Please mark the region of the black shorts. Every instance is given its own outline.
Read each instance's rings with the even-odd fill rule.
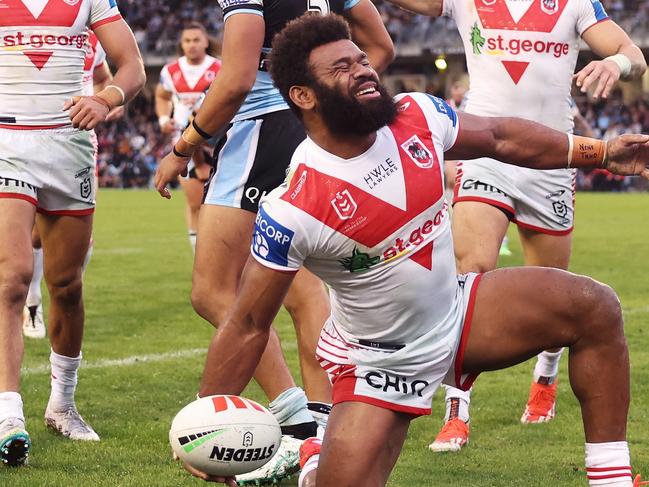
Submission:
[[[232,123],[224,136],[219,140],[214,153],[214,168],[204,193],[204,204],[208,204],[239,208],[257,213],[260,198],[277,187],[284,181],[291,158],[296,148],[306,137],[304,129],[301,123],[291,110],[281,110],[246,120]]]

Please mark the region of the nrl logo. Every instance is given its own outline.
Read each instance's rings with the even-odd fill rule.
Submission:
[[[421,168],[426,169],[432,167],[434,159],[430,152],[421,141],[417,135],[413,135],[410,139],[401,144],[401,148],[405,151],[415,164]]]
[[[545,13],[549,15],[551,15],[557,13],[559,9],[559,0],[541,0],[541,10]]]
[[[340,219],[345,220],[352,218],[356,211],[358,207],[356,203],[347,189],[337,192],[335,196],[331,201],[332,206],[340,218]]]
[[[81,0],[63,0],[64,2],[65,3],[71,6],[73,6],[77,4]]]
[[[482,3],[487,6],[491,6],[495,4],[496,2],[496,0],[482,0]]]

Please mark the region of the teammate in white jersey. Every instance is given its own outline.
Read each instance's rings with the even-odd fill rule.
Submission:
[[[629,453],[625,438],[629,393],[629,364],[619,301],[611,288],[585,277],[559,270],[534,267],[507,269],[456,277],[453,247],[443,184],[443,157],[467,159],[488,155],[513,164],[540,169],[604,165],[616,173],[649,175],[649,135],[628,135],[605,142],[566,134],[523,119],[482,117],[456,112],[442,100],[415,92],[390,99],[364,54],[350,39],[349,27],[339,16],[303,16],[289,24],[274,40],[270,63],[274,83],[304,123],[309,138],[296,149],[287,181],[261,201],[251,248],[253,257],[247,262],[236,303],[210,347],[199,395],[241,392],[250,379],[268,341],[270,325],[298,269],[304,265],[330,285],[332,313],[321,334],[317,355],[333,380],[333,406],[319,460],[317,486],[384,486],[397,459],[412,418],[429,413],[432,394],[442,381],[467,389],[480,371],[499,369],[525,360],[547,347],[570,347],[571,385],[581,405],[586,437],[587,463],[591,485],[632,486]],[[188,467],[194,475],[210,480],[231,481],[211,477]],[[240,354],[232,344],[246,342],[247,354]],[[303,484],[316,473],[303,471]]]
[[[41,285],[43,274],[43,255],[41,239],[35,224],[32,230],[33,262],[33,272],[23,312],[23,332],[25,336],[32,338],[44,338],[46,334],[46,326],[43,313]],[[83,80],[83,94],[87,97],[99,92],[111,83],[113,78],[107,63],[105,52],[98,41],[96,35],[91,30],[86,45]],[[124,113],[124,105],[112,109],[105,121],[111,121],[122,117]],[[93,247],[93,239],[91,239],[83,267],[84,272],[89,261]],[[95,132],[91,131],[92,142],[95,148],[95,160],[98,152],[98,142]]]
[[[181,32],[180,45],[183,56],[163,67],[155,94],[156,111],[162,133],[171,135],[175,142],[180,136],[182,130],[187,126],[194,111],[198,109],[206,91],[220,70],[221,61],[207,53],[213,49],[207,31],[202,24],[194,22],[187,25]],[[188,166],[188,176],[178,178],[186,199],[186,217],[191,248],[195,251],[199,212],[203,195],[203,187],[209,176],[210,168],[206,160],[207,154],[202,150],[198,150]]]
[[[115,0],[41,1],[9,0],[4,2],[0,22],[0,263],[0,392],[0,462],[16,466],[26,463],[30,446],[19,389],[23,346],[21,319],[32,271],[31,230],[36,219],[45,252],[44,272],[51,299],[48,322],[51,345],[52,389],[45,414],[46,424],[68,438],[80,440],[99,440],[97,434],[79,415],[74,401],[84,322],[81,270],[90,239],[94,206],[94,151],[89,130],[106,119],[109,112],[132,97],[144,84],[144,69],[133,34],[120,15]],[[95,95],[83,96],[83,73],[89,27],[93,29],[117,69],[113,83]]]
[[[467,113],[488,116],[515,116],[539,122],[561,131],[572,133],[571,82],[578,55],[580,38],[603,60],[591,62],[575,76],[577,86],[584,92],[591,90],[594,98],[607,97],[619,79],[637,79],[645,72],[646,64],[641,51],[607,15],[599,0],[390,0],[403,7],[430,16],[446,15],[454,19],[464,44],[470,80],[465,109]],[[510,221],[517,224],[526,264],[568,269],[574,216],[575,169],[562,169],[540,173],[532,169],[511,167],[485,158],[470,164],[459,164],[455,190],[453,232],[459,272],[481,272],[496,268],[500,246]],[[562,350],[543,351],[538,357],[527,405],[521,419],[522,423],[539,423],[554,418],[558,368]],[[445,425],[429,448],[434,451],[457,451],[468,442],[470,393],[447,388]]]

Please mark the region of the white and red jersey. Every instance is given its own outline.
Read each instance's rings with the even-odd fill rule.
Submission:
[[[203,93],[207,90],[221,68],[221,61],[207,54],[202,63],[196,65],[190,64],[185,56],[181,57],[175,61],[164,66],[160,75],[160,83],[166,91],[171,92],[173,96],[173,118],[177,127],[182,128],[186,126],[193,110],[197,109],[202,101]]]
[[[296,150],[291,163],[289,176],[284,184],[262,199],[256,221],[251,254],[265,266],[281,271],[296,271],[302,264],[329,285],[332,308],[332,320],[347,341],[362,340],[395,343],[409,343],[436,328],[447,334],[452,321],[448,317],[457,307],[459,296],[447,203],[444,197],[443,170],[443,153],[453,147],[458,131],[457,114],[443,100],[420,93],[398,95],[398,115],[394,123],[379,130],[374,144],[364,154],[345,160],[329,153],[307,138]]]
[[[121,19],[115,0],[0,0],[0,127],[11,128],[46,128],[71,125],[67,112],[62,110],[65,101],[82,93],[82,85],[88,29]]]
[[[609,18],[599,0],[443,0],[443,14],[455,19],[464,45],[470,79],[470,89],[467,95],[466,112],[484,116],[515,116],[536,121],[562,131],[571,131],[573,124],[570,102],[571,82],[579,51],[579,38],[588,28]]]
[[[95,68],[103,64],[106,59],[106,54],[103,48],[99,42],[94,32],[90,31],[86,49],[83,78],[83,94],[87,96],[92,96],[94,93],[94,72]]]

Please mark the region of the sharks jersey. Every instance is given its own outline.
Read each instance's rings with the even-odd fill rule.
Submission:
[[[271,50],[271,43],[275,34],[282,30],[287,22],[300,16],[308,11],[318,12],[324,14],[331,12],[342,14],[344,10],[353,8],[360,0],[294,0],[290,1],[280,0],[218,0],[224,15],[224,21],[237,14],[250,14],[263,16],[265,25],[265,38],[259,61],[259,67],[254,85],[234,119],[234,121],[245,120],[276,111],[289,109],[279,92],[273,85],[272,80],[268,71],[267,58]]]
[[[447,203],[444,198],[443,169],[443,154],[453,146],[458,133],[457,113],[442,100],[418,92],[397,96],[398,114],[393,123],[377,131],[376,141],[364,154],[345,160],[327,152],[307,138],[294,153],[287,181],[262,200],[256,221],[251,254],[265,266],[281,271],[296,271],[303,265],[329,285],[332,307],[332,320],[347,340],[363,340],[394,343],[410,343],[418,338],[438,331],[440,336],[448,336],[461,298],[457,282]]]
[[[599,22],[607,20],[608,16],[599,0],[444,0],[443,13],[456,21],[464,45],[470,79],[470,89],[467,95],[466,112],[486,116],[515,116],[539,122],[561,131],[570,131],[574,125],[570,105],[571,78],[574,71],[579,51],[579,37],[589,28]]]

